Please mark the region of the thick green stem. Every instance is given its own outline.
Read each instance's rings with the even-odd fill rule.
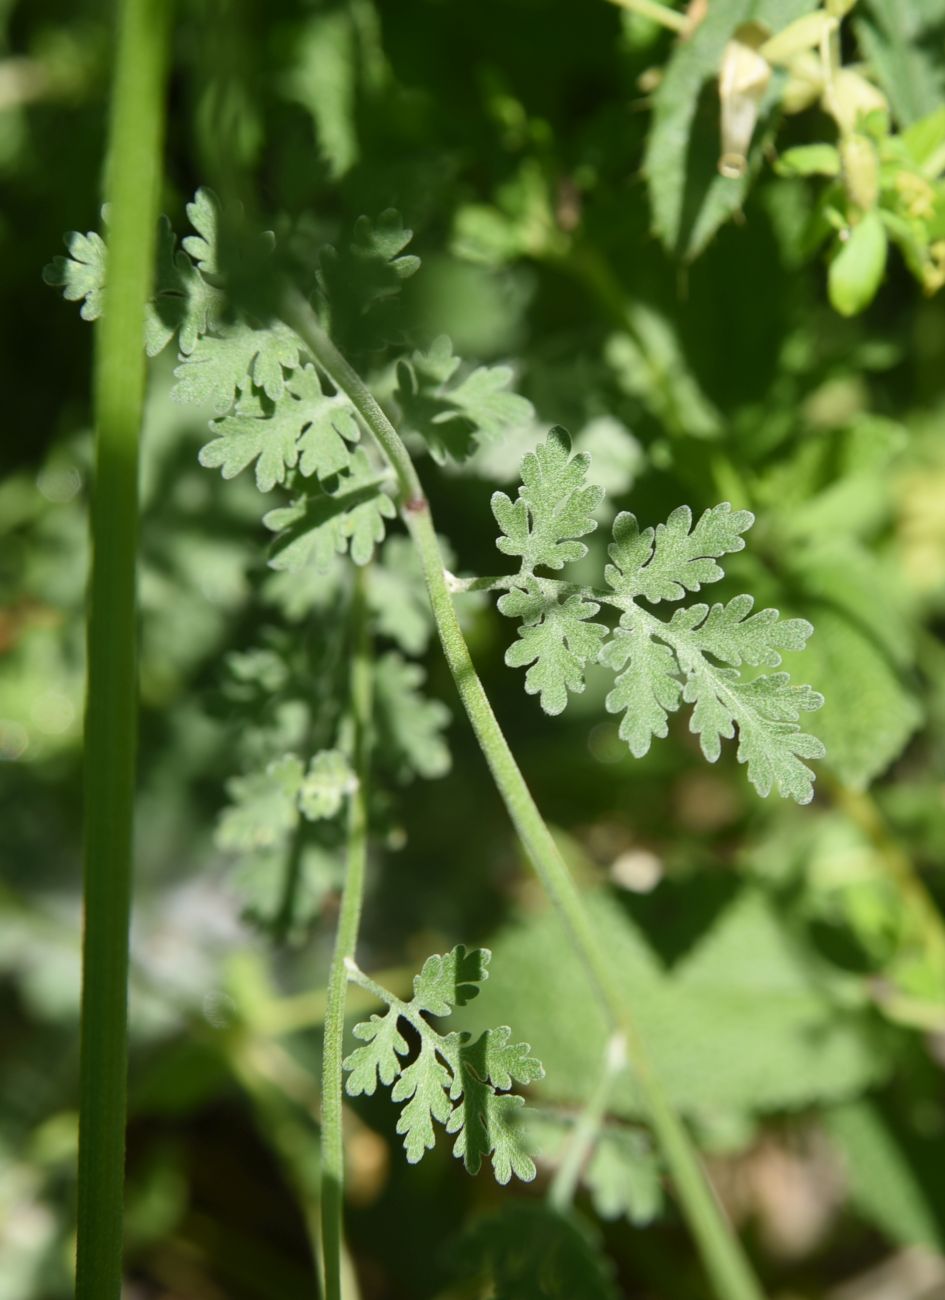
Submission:
[[[359,782],[350,798],[347,839],[347,867],[329,981],[324,1031],[322,1091],[321,1182],[322,1250],[325,1300],[342,1300],[342,1226],[344,1159],[342,1116],[343,1077],[342,1064],[347,968],[345,962],[354,958],[361,913],[368,838],[367,792],[368,766],[368,733],[372,703],[371,654],[366,622],[362,573],[357,571],[352,614],[353,642],[351,681],[352,761]]]
[[[117,1300],[121,1290],[123,1170],[126,1097],[128,932],[130,912],[133,810],[137,712],[135,577],[138,521],[138,445],[145,386],[144,319],[154,266],[163,134],[163,101],[170,5],[167,0],[124,0],[119,6],[115,71],[110,113],[105,195],[109,208],[109,262],[103,316],[97,327],[94,384],[96,459],[92,512],[92,567],[88,622],[88,669],[85,735],[84,921],[76,1289],[77,1300]]]
[[[297,332],[329,379],[346,394],[389,459],[399,481],[403,517],[419,555],[442,647],[469,719],[497,787],[535,871],[560,914],[587,971],[593,990],[613,1030],[625,1036],[631,1065],[678,1192],[682,1207],[720,1300],[757,1300],[762,1295],[738,1240],[723,1215],[684,1126],[670,1104],[654,1072],[630,1010],[628,992],[622,989],[600,944],[578,888],[529,791],[477,675],[452,602],[447,576],[427,501],[406,447],[367,387],[322,330],[313,312],[299,295],[291,295],[284,305],[284,319]]]

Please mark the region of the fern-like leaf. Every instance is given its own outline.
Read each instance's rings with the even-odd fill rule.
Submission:
[[[491,1159],[496,1180],[504,1184],[514,1175],[524,1181],[533,1179],[536,1171],[516,1116],[525,1101],[508,1091],[514,1082],[527,1084],[543,1077],[543,1068],[525,1043],[512,1043],[508,1026],[483,1032],[474,1042],[466,1033],[441,1034],[429,1025],[426,1015],[445,1016],[477,995],[480,983],[488,977],[489,950],[457,947],[447,954],[429,957],[415,980],[412,1000],[403,1002],[368,982],[389,1003],[387,1012],[355,1027],[354,1034],[363,1043],[344,1060],[349,1095],[373,1094],[379,1081],[392,1087],[392,1101],[406,1103],[397,1122],[397,1132],[403,1136],[408,1162],[415,1163],[435,1144],[436,1123],[455,1137],[453,1152],[474,1175],[486,1159]],[[408,1045],[399,1027],[404,1019],[421,1037],[417,1055],[407,1063]],[[357,980],[360,974],[354,967],[351,977]]]
[[[459,379],[460,358],[454,355],[450,338],[441,335],[431,346],[428,352],[415,352],[411,358],[399,363],[397,397],[404,427],[421,434],[436,461],[463,460],[471,453],[477,439],[497,439],[527,423],[534,412],[530,402],[507,389],[514,373],[507,366],[479,367]]]
[[[579,538],[592,530],[600,491],[586,486],[587,457],[571,455],[568,436],[557,429],[522,464],[522,485],[516,502],[497,492],[492,508],[503,532],[496,545],[506,554],[521,557],[522,567],[498,602],[501,613],[521,620],[519,639],[506,653],[507,664],[527,668],[526,691],[539,695],[546,713],[561,713],[571,692],[583,691],[586,663],[596,661],[616,673],[605,707],[621,717],[619,733],[637,758],[647,753],[653,739],[667,736],[669,716],[684,703],[694,705],[690,724],[708,761],[719,759],[722,740],[738,737],[737,755],[761,795],[776,791],[803,804],[813,796],[813,774],[806,762],[824,755],[822,743],[800,729],[801,714],[819,708],[823,698],[807,686],[792,686],[785,672],[743,677],[741,667],[778,668],[782,652],[802,649],[813,628],[803,619],[782,619],[774,609],[755,611],[752,596],[740,595],[723,604],[682,606],[665,622],[645,606],[680,599],[725,576],[718,559],[742,549],[754,516],[723,503],[705,511],[695,523],[688,507],[678,507],[664,524],[641,530],[632,513],[617,514],[604,575],[610,591],[571,587],[533,574],[536,566],[558,569],[587,552]],[[619,621],[608,639],[604,625],[587,622],[604,604],[619,610]]]

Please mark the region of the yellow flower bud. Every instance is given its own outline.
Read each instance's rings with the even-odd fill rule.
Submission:
[[[823,40],[837,28],[838,20],[824,11],[818,10],[796,20],[765,42],[759,52],[771,64],[787,64],[800,53],[819,48]]]
[[[888,103],[884,95],[862,75],[848,68],[841,68],[834,75],[826,88],[824,96],[824,106],[834,118],[842,134],[855,131],[860,117],[874,111],[888,112]]]

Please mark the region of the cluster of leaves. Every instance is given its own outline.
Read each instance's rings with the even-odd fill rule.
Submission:
[[[569,694],[584,691],[587,663],[600,663],[617,674],[605,708],[621,717],[620,734],[636,757],[648,752],[653,738],[667,736],[669,715],[684,702],[694,705],[690,724],[710,762],[719,759],[722,738],[739,737],[738,758],[761,795],[776,791],[803,804],[813,797],[813,774],[804,761],[824,756],[821,741],[800,731],[799,716],[821,706],[822,698],[808,686],[792,686],[785,671],[743,678],[740,667],[778,667],[782,651],[802,649],[812,629],[804,619],[782,619],[774,608],[753,612],[754,598],[745,594],[712,606],[697,604],[679,609],[665,622],[638,602],[677,601],[724,576],[717,559],[742,549],[754,516],[722,504],[704,512],[695,525],[688,507],[677,507],[665,524],[641,530],[634,515],[623,511],[615,518],[605,577],[609,590],[573,589],[536,571],[558,570],[588,553],[581,538],[594,530],[602,489],[585,483],[589,458],[572,454],[570,438],[556,428],[522,463],[522,485],[515,501],[497,491],[491,505],[502,534],[497,543],[502,553],[520,558],[521,565],[498,604],[503,615],[521,620],[518,639],[505,655],[509,666],[528,667],[525,685],[550,715],[563,712]],[[590,621],[604,602],[620,610],[619,622],[609,635],[606,625]]]
[[[488,975],[489,949],[468,950],[459,945],[448,954],[429,957],[413,982],[413,996],[408,1003],[384,992],[389,1010],[355,1026],[354,1034],[363,1042],[343,1062],[348,1074],[346,1088],[349,1096],[373,1095],[379,1082],[391,1089],[394,1102],[406,1102],[397,1125],[410,1164],[418,1162],[435,1143],[434,1121],[444,1125],[446,1132],[455,1136],[453,1151],[471,1174],[478,1173],[484,1159],[490,1157],[497,1182],[507,1184],[513,1174],[525,1182],[535,1178],[536,1166],[527,1151],[518,1120],[524,1098],[509,1091],[514,1081],[526,1085],[543,1078],[544,1070],[526,1043],[511,1043],[511,1028],[504,1026],[483,1031],[475,1040],[466,1032],[439,1033],[427,1022],[426,1015],[443,1017],[475,998]],[[411,1049],[399,1025],[402,1019],[418,1035],[418,1050],[411,1061],[404,1061]]]

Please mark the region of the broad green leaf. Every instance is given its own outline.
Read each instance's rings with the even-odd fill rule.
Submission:
[[[841,243],[830,264],[828,275],[828,288],[831,305],[843,316],[853,316],[864,310],[872,301],[882,281],[886,263],[888,241],[885,227],[879,213],[872,211],[865,214],[855,226],[851,227],[845,241]]]
[[[704,512],[694,527],[690,508],[682,506],[673,511],[666,523],[640,531],[636,518],[627,512],[618,514],[613,526],[614,540],[608,549],[613,564],[606,567],[605,579],[619,595],[640,596],[651,602],[682,599],[686,591],[697,592],[702,584],[717,581],[725,575],[715,559],[743,549],[745,544],[741,534],[751,527],[755,517],[746,510],[733,511],[728,503],[723,503]]]
[[[527,400],[508,390],[514,372],[507,366],[480,367],[457,379],[460,362],[447,335],[435,340],[427,353],[415,352],[409,360],[400,362],[397,369],[398,385],[396,395],[405,427],[421,435],[437,461],[462,460],[471,455],[476,439],[495,440],[528,423],[533,415],[532,406]]]
[[[582,693],[585,685],[584,672],[586,663],[595,661],[607,632],[606,625],[588,622],[599,610],[599,605],[573,594],[562,602],[543,593],[537,580],[529,577],[524,588],[514,588],[499,600],[498,609],[507,616],[523,618],[518,639],[506,652],[505,663],[513,668],[531,665],[526,675],[525,690],[530,694],[539,694],[542,709],[551,716],[561,713],[566,706],[569,692]]]
[[[641,1036],[671,1103],[695,1118],[786,1110],[854,1096],[888,1076],[895,1039],[875,1016],[866,990],[825,968],[781,903],[746,887],[680,960],[667,970],[623,905],[603,891],[587,898],[595,933],[619,986],[632,990]],[[545,1079],[534,1085],[537,1102],[579,1105],[593,1094],[610,1031],[578,959],[566,943],[560,921],[550,912],[508,926],[494,939],[488,1007],[473,1003],[464,1016],[472,1028],[487,1028],[486,1016],[528,1025],[533,1049],[545,1066]],[[646,1114],[631,1070],[617,1079],[609,1109],[613,1115],[629,1118]]]
[[[505,493],[497,492],[492,496],[492,511],[503,533],[496,545],[504,554],[521,557],[523,572],[532,572],[537,565],[560,570],[565,563],[582,558],[587,552],[587,546],[577,539],[593,531],[597,526],[594,513],[602,497],[602,488],[584,483],[589,459],[582,455],[571,455],[571,440],[564,429],[553,428],[544,443],[524,457],[521,470],[522,484],[514,504]]]

